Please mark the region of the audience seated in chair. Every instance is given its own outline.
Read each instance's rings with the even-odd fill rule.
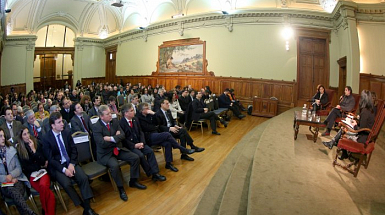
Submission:
[[[19,155],[19,159],[22,167],[23,172],[29,180],[31,185],[39,194],[40,199],[43,211],[43,214],[50,215],[55,215],[55,198],[54,194],[50,189],[51,182],[49,174],[46,174],[36,181],[34,181],[35,177],[31,176],[32,173],[47,168],[48,162],[44,156],[43,151],[43,147],[34,137],[30,136],[28,129],[26,127],[22,127],[18,132],[18,143],[16,147]]]
[[[334,124],[337,117],[342,117],[346,114],[343,113],[346,112],[352,111],[355,105],[355,100],[353,96],[352,95],[352,90],[350,86],[346,86],[345,89],[344,94],[340,99],[340,104],[333,108],[324,122],[325,126],[326,125],[326,131],[321,135],[324,136],[329,136],[332,128]]]
[[[57,181],[63,188],[76,206],[81,205],[84,209],[83,214],[92,215],[98,214],[90,207],[90,201],[93,197],[93,193],[89,184],[88,177],[78,164],[77,155],[77,150],[70,132],[64,129],[64,125],[62,117],[59,112],[55,112],[50,115],[49,122],[51,126],[51,130],[45,134],[42,140],[44,154],[48,161],[48,171],[53,181]],[[73,179],[79,186],[82,195],[81,199],[71,183]]]
[[[88,114],[90,118],[93,116],[98,116],[98,109],[101,104],[101,98],[100,96],[96,96],[92,98],[93,107],[89,110]]]
[[[123,201],[127,201],[128,199],[123,186],[123,182],[121,176],[121,172],[118,160],[122,160],[128,162],[130,165],[130,178],[129,187],[135,187],[139,189],[146,189],[147,187],[139,183],[138,180],[140,172],[140,161],[138,155],[123,147],[122,142],[125,138],[125,135],[118,122],[117,119],[112,119],[112,115],[109,108],[105,105],[101,105],[99,108],[99,113],[100,119],[93,126],[93,133],[97,148],[97,159],[99,164],[106,166],[110,169],[112,178],[113,178],[117,186],[119,191],[120,197]]]
[[[26,176],[23,174],[17,154],[16,150],[10,143],[5,135],[4,131],[1,127],[0,130],[0,183],[14,183],[14,186],[5,187],[1,187],[1,193],[5,196],[13,200],[20,214],[24,214],[35,215],[35,213],[28,205],[25,200],[24,196],[25,190],[25,186],[30,187],[30,184]]]
[[[172,135],[168,132],[159,132],[159,126],[154,112],[149,109],[149,105],[146,103],[141,103],[138,109],[139,111],[136,116],[139,120],[141,128],[145,135],[146,139],[145,138],[146,143],[150,146],[156,146],[160,145],[160,146],[164,147],[166,164],[165,168],[175,172],[179,170],[174,166],[172,165],[173,159],[172,148],[178,148],[182,153],[191,154],[196,151],[193,149],[187,149],[184,147],[179,145]]]
[[[5,122],[0,126],[4,131],[6,136],[9,137],[8,141],[10,141],[14,146],[16,145],[18,140],[17,135],[17,134],[23,126],[19,121],[15,120],[13,116],[13,112],[10,107],[9,107],[5,109]]]
[[[200,119],[206,119],[210,120],[210,125],[212,130],[212,134],[219,135],[221,134],[217,131],[216,119],[217,120],[219,120],[226,128],[227,126],[227,122],[226,122],[222,119],[219,118],[214,112],[210,111],[208,111],[208,109],[202,99],[202,93],[200,92],[198,92],[195,99],[192,102],[192,120],[197,121]]]
[[[231,110],[237,118],[241,119],[245,117],[245,115],[241,114],[239,107],[234,100],[230,100],[229,94],[230,92],[228,88],[227,87],[224,91],[224,93],[219,96],[219,108],[227,108]]]
[[[160,110],[156,111],[156,116],[158,121],[159,129],[162,132],[167,132],[171,133],[174,138],[180,139],[181,145],[182,146],[186,148],[186,142],[193,150],[194,148],[195,152],[200,152],[204,151],[204,148],[202,148],[198,147],[193,144],[193,140],[187,131],[187,130],[177,125],[175,120],[172,118],[172,114],[171,114],[169,101],[166,99],[162,100],[161,101],[161,105]],[[187,160],[189,161],[193,161],[194,159],[190,157],[185,153],[182,152],[181,159]]]
[[[131,104],[126,104],[122,106],[121,111],[123,116],[119,123],[125,135],[125,139],[122,141],[123,145],[134,153],[138,155],[140,160],[140,163],[147,176],[152,176],[152,181],[165,181],[166,177],[159,174],[159,169],[157,161],[154,152],[151,147],[146,144],[144,134],[142,131],[140,124],[138,120],[135,116],[134,110]]]

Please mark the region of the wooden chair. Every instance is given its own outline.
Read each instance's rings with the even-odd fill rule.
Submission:
[[[326,104],[322,105],[321,104],[321,109],[317,111],[317,115],[322,116],[327,116],[332,109],[333,108],[332,106],[332,102],[334,97],[335,91],[331,89],[325,89],[325,92],[328,96],[328,100],[329,100]]]
[[[349,126],[344,126],[349,132],[357,133],[364,131],[370,132],[368,137],[365,143],[359,143],[355,141],[345,138],[341,138],[338,143],[337,148],[337,152],[335,158],[333,162],[333,167],[337,166],[341,167],[345,170],[352,174],[356,177],[360,169],[361,165],[365,167],[366,170],[368,167],[372,153],[374,149],[375,143],[384,121],[385,117],[385,110],[384,105],[385,105],[384,101],[379,101],[377,107],[377,112],[374,124],[371,130],[366,128],[358,130],[354,130],[348,127]],[[351,153],[351,155],[354,160],[351,162],[345,165],[337,162],[337,158],[342,149],[346,150]],[[341,127],[343,125],[341,122]],[[354,168],[352,169],[352,165]]]

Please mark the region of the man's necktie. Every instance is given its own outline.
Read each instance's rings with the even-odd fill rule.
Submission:
[[[61,140],[60,135],[62,134],[59,134],[58,133],[57,138],[61,152],[62,152],[62,156],[66,159],[67,167],[68,167],[70,160],[65,147],[62,141]]]
[[[15,137],[14,136],[12,124],[9,126],[11,128],[9,129],[11,138]]]
[[[116,156],[118,156],[119,152],[118,148],[116,146],[113,151],[113,154]],[[110,125],[108,124],[106,124],[107,129],[110,131]]]
[[[33,124],[33,129],[34,135],[37,139],[38,137],[38,133],[34,125]]]
[[[89,133],[89,131],[86,125],[85,121],[83,117],[80,117],[83,125],[86,131]]]
[[[131,120],[129,120],[129,124],[131,128],[133,128],[133,124]]]

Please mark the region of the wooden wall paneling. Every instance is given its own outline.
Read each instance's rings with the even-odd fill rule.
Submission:
[[[377,96],[381,97],[382,92],[381,94],[382,83],[378,81],[371,81],[370,84],[370,88],[367,90],[369,90],[376,93]],[[361,93],[361,92],[362,91],[358,92]]]
[[[270,98],[273,94],[273,85],[269,83],[270,84],[264,84],[263,87],[263,91],[262,98]]]
[[[378,97],[376,98],[379,98],[383,100],[385,100],[385,83],[382,83],[381,92],[381,94],[376,96]]]
[[[26,84],[24,83],[25,84],[21,84],[9,85],[1,86],[1,93],[5,98],[5,95],[11,92],[11,88],[13,87],[14,88],[14,92],[19,93],[17,94],[22,93],[24,93],[26,96]]]

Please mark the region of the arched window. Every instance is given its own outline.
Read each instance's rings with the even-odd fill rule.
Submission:
[[[57,88],[61,88],[67,80],[71,85],[72,81],[71,79],[73,68],[74,43],[75,33],[69,28],[62,25],[47,25],[39,30],[36,35],[37,39],[35,45],[34,77],[34,86],[35,90],[45,90],[50,87]]]

